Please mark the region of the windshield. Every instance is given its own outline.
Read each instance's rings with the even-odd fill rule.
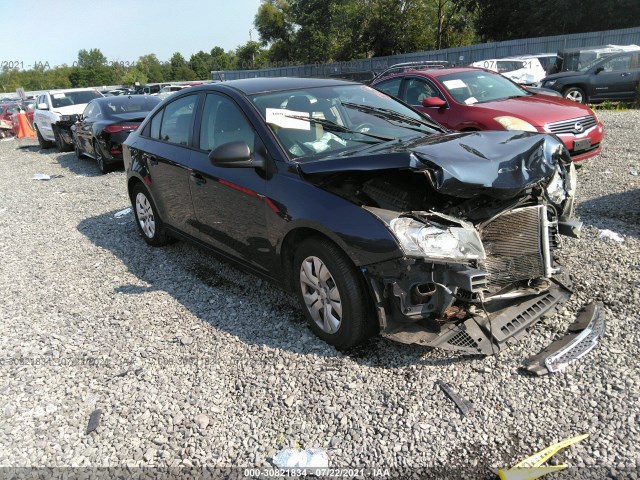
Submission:
[[[109,97],[102,102],[102,110],[107,117],[117,116],[123,114],[136,113],[140,112],[145,114],[151,111],[161,101],[158,97],[148,96],[125,96]]]
[[[526,67],[525,62],[521,60],[514,60],[506,61],[500,60],[502,61],[496,61],[496,71],[499,73],[504,73],[513,71],[521,69]]]
[[[80,104],[86,104],[95,98],[101,98],[102,96],[100,93],[94,90],[90,90],[88,91],[62,92],[58,93],[52,93],[51,96],[52,104],[53,108],[58,108]]]
[[[342,86],[321,87],[265,93],[250,97],[267,123],[291,157],[299,161],[309,158],[316,159],[340,154],[344,155],[367,146],[384,143],[393,140],[431,134],[443,131],[439,125],[426,117],[382,93],[364,85],[340,85]]]
[[[510,80],[500,75],[491,73],[484,71],[465,71],[439,76],[437,79],[453,98],[458,103],[470,105],[477,103],[483,103],[530,95],[530,93],[515,84]]]

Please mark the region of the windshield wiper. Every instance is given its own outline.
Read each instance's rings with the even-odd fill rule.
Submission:
[[[342,102],[342,105],[361,111],[365,113],[369,113],[385,120],[398,122],[415,128],[405,127],[413,130],[425,133],[423,129],[414,127],[426,126],[430,128],[434,128],[439,131],[443,130],[441,126],[435,122],[429,121],[425,119],[417,119],[400,113],[393,110],[380,107],[376,107],[359,104],[348,102]]]
[[[296,119],[306,121],[317,124],[322,125],[326,130],[336,132],[364,135],[382,141],[394,140],[396,137],[391,137],[353,130],[329,120],[303,116],[299,115],[285,115],[286,118]],[[350,140],[363,142],[363,140],[352,139]]]

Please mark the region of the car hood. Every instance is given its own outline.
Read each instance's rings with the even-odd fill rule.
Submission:
[[[71,115],[78,114],[76,115],[82,114],[87,105],[86,103],[84,104],[76,104],[62,107],[58,107],[52,108],[52,112],[57,112],[62,115]]]
[[[576,71],[562,71],[564,72],[560,72],[552,74],[551,74],[542,79],[542,83],[543,82],[556,79],[572,77],[584,75],[580,72]]]
[[[494,117],[507,115],[511,115],[524,120],[537,127],[542,127],[548,123],[579,118],[593,114],[589,107],[574,101],[567,100],[563,98],[540,94],[533,95],[498,101],[483,103],[478,103],[471,106],[477,114],[484,113],[484,115]]]
[[[315,183],[322,183],[325,177],[344,172],[380,171],[383,176],[385,170],[410,170],[423,174],[432,188],[442,194],[460,198],[472,198],[479,195],[485,195],[499,199],[515,198],[531,187],[544,181],[552,176],[559,161],[570,162],[570,155],[560,140],[551,135],[525,132],[500,131],[445,133],[403,142],[387,143],[350,156],[332,157],[297,164],[301,174]]]

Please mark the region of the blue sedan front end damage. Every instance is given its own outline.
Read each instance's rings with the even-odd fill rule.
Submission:
[[[571,298],[571,279],[556,262],[555,255],[561,244],[560,236],[578,237],[582,224],[574,215],[576,172],[568,154],[555,137],[506,133],[503,144],[511,147],[484,155],[483,135],[457,135],[457,142],[437,137],[413,145],[411,157],[405,157],[404,169],[423,175],[431,191],[426,195],[436,208],[427,211],[403,210],[420,193],[405,188],[408,178],[396,181],[389,172],[383,180],[376,178],[367,179],[357,188],[372,199],[377,206],[363,205],[365,209],[384,223],[397,241],[404,256],[380,263],[361,266],[375,302],[381,334],[389,339],[475,354],[494,354],[519,338],[540,319],[553,316]],[[350,165],[344,160],[323,185],[330,190],[338,178],[345,178]],[[314,176],[322,166],[325,176],[331,165],[302,165],[303,170]],[[590,338],[595,342],[605,327],[593,329]],[[390,170],[391,164],[382,164],[380,168]],[[517,156],[508,156],[513,151],[524,152]],[[561,358],[571,355],[563,350]]]

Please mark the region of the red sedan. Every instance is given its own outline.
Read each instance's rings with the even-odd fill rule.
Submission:
[[[405,71],[374,79],[372,86],[402,100],[428,115],[449,129],[462,131],[485,130],[516,130],[556,134],[563,141],[575,162],[599,155],[604,132],[603,126],[593,111],[587,106],[560,98],[528,91],[499,74],[483,69],[464,67]]]

